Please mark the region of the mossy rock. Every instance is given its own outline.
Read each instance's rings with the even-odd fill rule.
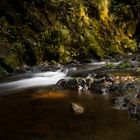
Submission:
[[[129,61],[125,61],[121,63],[116,67],[119,69],[126,69],[134,67],[133,66]]]
[[[112,63],[108,63],[107,65],[106,63],[105,69],[113,69],[117,67]]]
[[[136,70],[136,75],[140,75],[140,67],[137,67]]]
[[[51,65],[55,65],[60,64],[54,60],[52,60],[48,63]]]

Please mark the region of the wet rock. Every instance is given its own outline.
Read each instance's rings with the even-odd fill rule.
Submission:
[[[67,79],[63,79],[59,81],[58,82],[56,85],[58,87],[65,88],[63,89],[68,89],[77,90],[79,94],[84,93],[89,93],[91,91],[95,92],[93,93],[98,93],[105,94],[109,93],[112,85],[113,83],[113,78],[107,75],[100,76],[97,78],[92,77],[88,75],[86,78],[80,77],[71,78]]]
[[[86,70],[81,69],[83,70],[80,69],[76,71],[72,71],[74,72],[67,75],[73,77],[81,77],[85,78],[89,76],[90,74],[90,77],[93,77],[91,78],[95,77],[96,74],[94,70],[90,70],[84,69]]]
[[[48,65],[47,67],[43,67],[43,71],[56,71],[60,69],[63,69],[63,66],[59,64],[55,65]]]
[[[112,75],[107,73],[97,72],[96,76],[94,77],[97,79],[111,81],[113,81],[113,76]]]
[[[86,80],[86,84],[88,88],[89,90],[90,88],[95,81],[95,78],[87,77]]]
[[[140,99],[140,92],[136,94],[135,97],[135,98]]]
[[[128,83],[123,87],[127,90],[133,90],[131,91],[137,90],[136,84],[134,83]]]
[[[65,86],[67,83],[67,79],[63,79],[59,80],[56,84],[55,88],[60,89],[66,88],[65,87]]]
[[[105,78],[98,78],[100,79],[95,79],[93,83],[91,84],[90,89],[92,91],[97,92],[95,93],[108,94],[110,91],[111,87],[113,83],[112,81],[108,80]]]
[[[116,97],[119,96],[123,95],[123,94],[125,90],[124,88],[125,84],[121,83],[114,83],[110,86],[109,90],[110,94],[111,94]]]
[[[76,78],[71,78],[67,79],[62,79],[57,82],[56,87],[60,88],[58,87],[62,88],[67,89],[77,90],[79,85],[78,84],[78,79]]]
[[[76,60],[73,60],[64,65],[68,68],[73,67],[80,65],[80,62]]]
[[[128,114],[133,118],[137,120],[140,120],[140,105],[131,103],[129,106],[128,110]]]
[[[72,79],[69,79],[66,83],[64,87],[67,89],[70,89],[77,90],[79,85],[78,80],[79,79],[74,78],[70,78]]]
[[[83,114],[84,112],[84,107],[82,107],[82,106],[75,103],[71,103],[70,105],[70,109],[71,109],[73,113],[78,115],[79,114]]]
[[[95,76],[95,82],[91,85],[90,89],[92,90],[96,90],[94,91],[105,94],[110,92],[110,89],[114,81],[113,76],[109,74],[97,74],[97,76]]]
[[[120,97],[117,97],[115,100],[114,108],[119,109],[126,109],[127,111],[130,100],[126,97],[122,97],[124,96]]]
[[[140,99],[139,92],[137,91],[133,91],[133,90],[129,92],[127,92],[127,88],[124,92],[125,94],[120,95],[122,96],[116,97],[115,96],[114,108],[123,110],[125,109],[131,117],[137,120],[140,120]]]
[[[95,83],[94,81],[90,87],[90,90],[96,93],[102,94],[102,90],[104,87],[103,83],[101,82],[96,81]]]
[[[89,89],[88,91],[88,87],[84,86],[86,87],[79,86],[78,89],[78,94],[81,95],[86,94],[90,94],[91,93]]]
[[[127,82],[129,83],[123,82],[119,82],[121,83],[113,83],[110,87],[110,92],[109,90],[110,94],[111,94],[115,96],[115,97],[120,96],[128,96],[125,94],[132,93],[128,95],[131,95],[133,94],[133,98],[134,96],[138,91],[138,85],[137,84],[133,82],[134,83],[130,82],[131,83]]]
[[[76,71],[77,73],[77,68],[75,67],[70,67],[72,68],[68,68],[67,76],[72,77],[74,74],[75,76]],[[67,69],[67,68],[66,67],[66,69]]]
[[[66,89],[75,90],[79,92],[77,93],[81,93],[79,94],[84,93],[89,93],[89,88],[92,83],[94,80],[91,78],[85,79],[87,78],[70,78],[66,79],[62,79],[57,82],[56,87],[58,88],[62,88]]]

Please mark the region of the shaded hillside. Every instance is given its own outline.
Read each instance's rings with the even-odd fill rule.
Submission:
[[[130,51],[133,52],[137,51],[137,41],[139,41],[140,32],[139,28],[140,22],[140,4],[138,0],[132,0],[134,1],[126,0],[86,0],[88,1],[82,0],[1,0],[0,5],[0,57],[4,59],[5,63],[9,64],[14,67],[25,64],[30,65],[34,65],[38,62],[56,60],[54,61],[64,62],[72,60],[70,59],[89,58],[97,58],[95,59],[103,58],[109,55],[111,56],[115,54],[122,54]]]

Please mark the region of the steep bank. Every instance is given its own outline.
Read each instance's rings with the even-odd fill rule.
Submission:
[[[116,54],[122,54],[130,51],[133,52],[137,51],[137,43],[139,40],[139,12],[140,6],[138,0],[130,1],[106,0],[86,0],[88,1],[80,0],[22,0],[2,0],[0,3],[0,57],[5,59],[5,62],[13,68],[20,65],[26,64],[31,66],[43,61],[49,61],[56,60],[54,61],[64,62],[72,60],[70,59],[87,58],[94,58],[98,59],[103,58],[107,56],[113,56]]]

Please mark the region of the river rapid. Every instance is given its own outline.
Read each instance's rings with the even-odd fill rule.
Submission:
[[[89,95],[81,95],[79,96],[77,92],[72,90],[56,90],[54,85],[56,84],[58,80],[67,78],[69,77],[68,72],[71,71],[70,73],[78,69],[78,71],[94,69],[101,66],[106,63],[94,63],[69,69],[65,71],[61,69],[56,71],[52,71],[30,74],[26,75],[26,74],[16,76],[12,76],[2,80],[0,84],[0,139],[3,140],[43,140],[108,140],[139,140],[140,128],[140,124],[136,121],[129,117],[125,111],[118,110],[113,108],[112,99],[107,95],[99,95],[92,93]],[[77,115],[73,114],[70,109],[70,103],[75,103],[80,105],[84,107],[85,111],[83,114]]]

